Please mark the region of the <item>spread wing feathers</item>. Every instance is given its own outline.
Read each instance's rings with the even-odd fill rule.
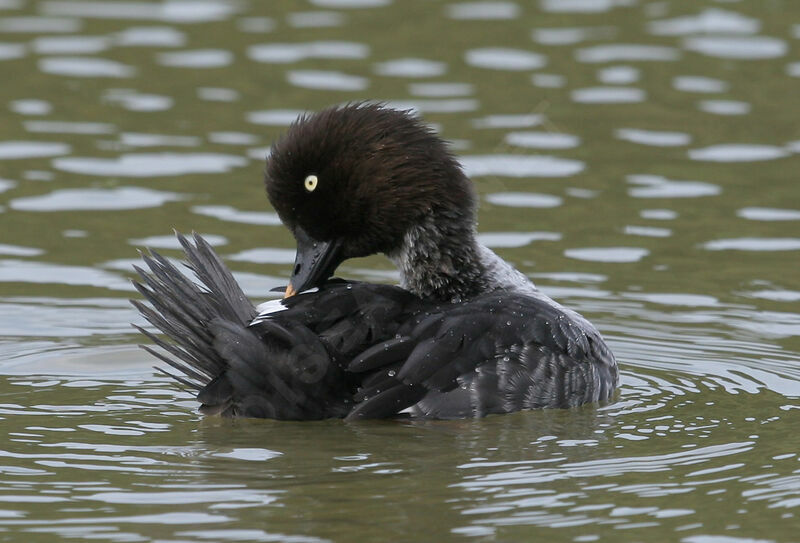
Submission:
[[[522,295],[509,301],[508,295],[490,294],[436,311],[421,313],[398,328],[398,338],[372,347],[355,356],[348,367],[352,372],[371,371],[374,375],[364,381],[356,399],[361,400],[348,418],[377,418],[408,409],[412,415],[444,418],[470,416],[540,407],[568,407],[608,398],[616,385],[617,371],[613,356],[596,330],[583,320],[535,297]]]
[[[341,369],[334,364],[317,335],[298,321],[271,322],[256,330],[248,326],[258,312],[247,299],[230,272],[205,240],[195,233],[192,243],[182,235],[176,234],[186,254],[187,264],[203,285],[195,284],[155,250],[142,257],[148,269],[136,268],[142,281],[133,283],[150,305],[131,301],[143,316],[167,337],[160,337],[146,330],[139,329],[165,352],[143,346],[146,350],[181,373],[164,372],[197,391],[202,411],[208,414],[288,419],[307,419],[345,416],[350,407],[351,395]]]

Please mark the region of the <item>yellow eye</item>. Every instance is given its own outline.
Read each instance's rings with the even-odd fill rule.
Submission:
[[[316,188],[318,184],[318,177],[312,174],[305,177],[304,183],[305,189],[309,192],[313,192]]]

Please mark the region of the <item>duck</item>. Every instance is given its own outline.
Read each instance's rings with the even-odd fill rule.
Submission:
[[[145,299],[131,302],[157,331],[136,326],[154,344],[142,347],[170,367],[158,368],[194,392],[204,415],[292,420],[413,418],[418,419],[462,419],[541,408],[568,408],[611,401],[620,377],[614,355],[596,328],[584,317],[543,294],[528,277],[477,240],[477,199],[475,188],[446,142],[413,111],[399,110],[378,102],[351,102],[300,116],[271,146],[264,175],[267,198],[296,241],[296,256],[284,297],[256,307],[246,296],[221,258],[201,235],[178,235],[192,278],[155,250],[142,252],[144,267],[135,266],[139,279],[133,283]],[[385,254],[399,269],[399,286],[334,278],[338,266],[351,258]]]

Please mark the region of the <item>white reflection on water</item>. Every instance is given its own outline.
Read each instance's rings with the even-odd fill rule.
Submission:
[[[681,16],[676,18],[654,21],[648,24],[649,32],[656,35],[666,35],[675,36],[697,34],[727,33],[732,34],[753,34],[759,31],[761,27],[761,21],[735,12],[714,8],[706,8],[696,15]]]
[[[675,61],[680,57],[680,53],[677,49],[670,47],[639,44],[612,44],[608,45],[601,45],[583,48],[576,51],[575,56],[579,62],[594,63],[630,61]]]
[[[71,148],[68,144],[55,142],[17,141],[0,141],[0,160],[8,160],[56,156],[70,153]]]
[[[270,110],[254,111],[246,113],[246,120],[250,123],[271,126],[288,126],[293,122],[301,115],[306,112],[303,110],[278,109],[280,110]]]
[[[468,96],[474,94],[474,85],[466,83],[443,83],[409,83],[409,93],[416,96],[429,97],[445,97]]]
[[[11,200],[10,207],[15,210],[40,212],[61,211],[103,211],[150,208],[160,206],[167,202],[180,200],[185,197],[176,193],[158,191],[136,187],[120,187],[109,189],[61,189],[39,196],[23,197]]]
[[[540,132],[527,131],[529,132],[511,132],[506,135],[505,140],[508,144],[528,148],[551,149],[568,149],[576,147],[580,144],[580,138],[571,134],[538,131]]]
[[[487,176],[492,175],[508,177],[565,177],[575,175],[585,169],[585,164],[581,161],[544,155],[511,155],[498,154],[494,155],[467,155],[459,158],[466,174],[471,177]]]
[[[243,251],[227,256],[226,258],[233,261],[243,261],[262,264],[268,263],[271,264],[294,264],[296,253],[295,249],[269,248],[258,248]]]
[[[710,250],[730,250],[753,251],[791,251],[800,250],[800,238],[770,238],[748,237],[712,240],[703,244],[704,248]]]
[[[70,33],[79,31],[83,25],[82,21],[75,19],[52,17],[20,16],[18,17],[8,17],[0,18],[0,32],[9,33]]]
[[[249,163],[246,158],[239,156],[215,153],[169,153],[165,152],[148,154],[125,154],[116,158],[68,157],[53,160],[53,165],[56,169],[73,173],[101,176],[139,177],[175,176],[196,173],[225,173],[236,167],[241,167]]]
[[[9,104],[9,109],[14,112],[23,115],[44,115],[49,114],[52,110],[52,104],[48,101],[36,99],[23,99],[12,100]]]
[[[130,282],[123,276],[85,266],[75,266],[41,262],[3,259],[0,262],[0,282],[11,282],[49,284],[94,286],[117,290],[130,291],[134,289]]]
[[[36,38],[32,43],[33,50],[39,54],[88,54],[97,53],[106,50],[110,46],[111,40],[105,36],[48,36]]]
[[[685,92],[708,93],[720,93],[728,90],[729,84],[725,81],[713,78],[702,76],[678,76],[672,79],[673,88],[677,90]]]
[[[490,115],[480,118],[473,119],[472,124],[474,128],[521,128],[537,126],[543,123],[545,119],[543,114],[525,113],[523,114],[502,114]]]
[[[132,89],[108,89],[102,98],[106,102],[119,105],[125,109],[132,111],[163,111],[171,108],[174,102],[171,97],[161,95],[145,93],[139,93]]]
[[[23,44],[7,43],[0,43],[0,60],[8,60],[20,58],[24,57],[26,53],[26,48]]]
[[[685,39],[683,44],[686,49],[709,56],[720,58],[751,60],[782,57],[786,54],[788,47],[787,43],[781,39],[764,36],[738,36],[734,37],[722,36],[696,36]]]
[[[4,179],[0,179],[0,193],[2,193],[13,188],[17,186],[16,182],[10,180]]]
[[[164,66],[188,68],[216,68],[226,66],[232,63],[234,56],[230,51],[219,49],[200,49],[196,50],[191,50],[162,53],[158,54],[156,58],[158,63]]]
[[[72,299],[29,297],[0,298],[0,317],[4,321],[3,333],[8,336],[49,338],[50,337],[75,338],[103,334],[130,333],[130,321],[135,317],[127,300],[116,298],[82,298]],[[111,283],[119,282],[123,278],[114,276]],[[113,277],[109,275],[103,276],[103,280]],[[90,279],[87,275],[82,279]]]
[[[603,83],[608,84],[620,84],[624,85],[633,83],[639,80],[640,74],[639,70],[630,66],[620,65],[618,66],[612,66],[598,70],[598,80]]]
[[[356,91],[365,90],[369,85],[369,80],[363,77],[342,73],[344,72],[319,70],[295,70],[287,72],[287,79],[289,83],[295,86],[304,88],[340,91]]]
[[[38,65],[40,70],[45,73],[75,77],[83,77],[92,78],[97,77],[126,78],[131,77],[136,73],[136,69],[132,66],[108,59],[92,57],[47,57],[39,60]]]
[[[0,255],[15,256],[37,256],[43,254],[43,250],[38,248],[4,244],[0,244]]]
[[[155,5],[147,2],[125,1],[116,1],[107,3],[77,0],[50,0],[42,4],[41,11],[48,15],[60,15],[89,18],[114,19],[131,19],[154,20],[178,23],[198,23],[220,21],[228,18],[240,10],[237,3],[218,0],[199,0],[195,1],[177,0],[169,0]]]
[[[135,246],[162,249],[181,249],[182,247],[175,235],[162,235],[160,236],[152,236],[145,238],[128,239],[128,243]],[[225,245],[229,242],[226,237],[220,235],[208,234],[202,234],[204,239],[213,246]]]
[[[179,136],[158,134],[132,133],[127,132],[119,135],[119,143],[125,146],[136,147],[161,147],[165,146],[192,147],[198,146],[202,141],[200,138],[192,136]]]
[[[498,70],[522,71],[538,69],[545,66],[547,62],[547,58],[543,55],[529,51],[515,49],[495,47],[489,48],[481,48],[468,50],[465,54],[465,59],[468,64],[475,67]]]
[[[516,18],[519,14],[519,7],[515,2],[501,1],[479,1],[475,2],[467,2],[451,4],[447,6],[446,10],[447,16],[453,19],[464,20],[503,20]]]
[[[446,72],[447,66],[445,63],[431,60],[415,58],[400,58],[398,59],[382,62],[375,64],[374,69],[375,73],[379,75],[386,76],[415,78],[432,77],[442,75]]]
[[[491,248],[513,248],[524,247],[535,241],[558,241],[562,239],[562,234],[555,232],[484,232],[478,234],[478,241],[484,245]]]
[[[677,181],[654,175],[630,175],[626,178],[629,184],[639,185],[629,189],[629,195],[638,198],[690,198],[716,195],[721,192],[721,188],[717,185],[705,182],[695,181]]]
[[[571,96],[572,100],[579,103],[596,104],[635,103],[644,101],[646,97],[646,93],[643,89],[627,87],[593,87],[571,90]]]
[[[391,4],[392,0],[310,0],[312,5],[328,8],[334,8],[353,9],[379,7],[385,6]]]
[[[800,210],[792,209],[783,209],[756,207],[745,207],[737,211],[737,216],[750,220],[765,221],[783,221],[800,220]]]
[[[252,45],[247,50],[248,57],[255,61],[267,63],[293,63],[308,59],[363,59],[369,55],[369,47],[360,43],[340,41],[317,41],[304,43],[273,43]]]
[[[590,247],[588,248],[580,248],[566,249],[563,254],[569,258],[587,261],[611,263],[624,263],[637,262],[649,254],[649,250],[644,248],[632,247]]]
[[[241,211],[229,206],[193,206],[190,211],[199,214],[214,217],[221,220],[233,222],[260,225],[279,225],[282,223],[276,213],[257,211]]]
[[[751,107],[749,103],[740,101],[728,100],[703,100],[698,105],[699,109],[705,112],[720,115],[744,115],[750,112]]]
[[[535,28],[531,33],[531,38],[538,43],[544,45],[570,45],[589,40],[607,38],[612,37],[616,31],[614,27],[557,27],[553,28]]]
[[[253,145],[260,141],[258,137],[252,134],[241,132],[236,132],[231,131],[227,132],[210,132],[207,136],[208,142],[227,145]]]
[[[512,207],[551,208],[561,206],[564,200],[560,197],[548,194],[517,192],[500,192],[486,195],[485,198],[487,202],[496,205]]]
[[[137,26],[128,28],[112,35],[117,46],[136,47],[179,47],[184,45],[186,41],[186,35],[174,28],[166,26]]]
[[[53,133],[94,135],[105,134],[109,134],[115,132],[115,126],[108,123],[100,123],[73,121],[26,121],[23,123],[26,131],[34,133]]]
[[[667,228],[652,227],[644,226],[626,225],[623,230],[624,233],[628,235],[634,235],[648,237],[658,237],[660,238],[672,236],[672,230]]]
[[[618,139],[651,146],[662,147],[668,147],[688,145],[691,141],[691,135],[681,132],[656,131],[628,128],[622,128],[615,131],[615,134]]]
[[[756,144],[719,144],[703,148],[693,149],[688,152],[689,156],[692,160],[718,162],[749,162],[771,160],[782,158],[787,156],[791,153],[784,148],[775,146]]]
[[[635,4],[635,0],[540,0],[540,7],[543,11],[555,13],[600,13],[609,11],[620,6],[629,6]]]

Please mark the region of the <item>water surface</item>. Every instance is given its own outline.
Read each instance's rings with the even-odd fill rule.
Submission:
[[[690,543],[796,542],[800,510],[800,202],[800,104],[800,4],[788,1],[565,0],[462,2],[395,0],[313,0],[308,2],[0,0],[0,350],[0,539],[12,541],[496,541],[678,541]],[[155,370],[130,322],[144,324],[127,302],[137,247],[150,246],[178,259],[171,229],[203,232],[226,258],[249,295],[260,302],[289,277],[294,242],[266,201],[260,179],[270,143],[300,112],[367,97],[417,111],[451,143],[480,193],[480,238],[555,298],[588,316],[608,339],[623,369],[619,395],[608,405],[446,422],[297,423],[201,419],[191,396]],[[345,262],[342,276],[391,283],[398,275],[384,257]]]

